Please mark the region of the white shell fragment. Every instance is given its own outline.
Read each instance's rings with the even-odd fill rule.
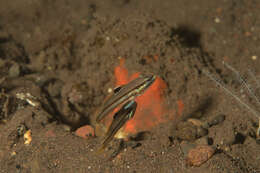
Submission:
[[[33,96],[29,93],[17,93],[16,96],[18,99],[24,100],[29,104],[34,107],[39,107],[40,105],[39,101],[37,101],[37,98]]]

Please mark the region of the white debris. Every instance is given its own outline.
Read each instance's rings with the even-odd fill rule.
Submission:
[[[31,134],[31,130],[30,130],[26,131],[26,133],[24,134],[24,138],[25,142],[24,143],[25,145],[29,145],[31,143],[32,139]]]
[[[257,58],[256,54],[255,56],[254,54],[251,58],[253,59],[251,60],[256,60]]]
[[[108,37],[107,35],[106,40],[109,41],[110,39],[109,35]]]
[[[217,17],[214,19],[215,23],[220,23],[220,18]]]
[[[108,88],[108,93],[112,93],[113,89],[112,88]]]
[[[24,100],[29,104],[34,107],[36,107],[40,106],[40,104],[37,100],[36,97],[33,96],[29,93],[17,93],[16,96],[18,99]]]

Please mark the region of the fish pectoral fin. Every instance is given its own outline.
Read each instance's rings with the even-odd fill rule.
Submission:
[[[130,114],[134,114],[136,110],[137,104],[134,100],[129,100],[131,101],[126,102],[119,111],[114,114],[113,119],[116,119],[120,117],[118,116],[123,116],[127,115],[126,116]]]
[[[137,104],[135,101],[131,100],[132,101],[129,101],[124,105],[123,106],[118,112],[116,112],[110,125],[105,136],[105,138],[102,144],[102,147],[105,148],[108,144],[114,137],[119,130],[125,125],[127,121],[133,117],[136,109]]]

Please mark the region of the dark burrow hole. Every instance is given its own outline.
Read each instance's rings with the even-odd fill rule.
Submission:
[[[171,37],[173,37],[175,35],[179,36],[180,40],[181,40],[181,44],[186,47],[192,48],[196,47],[199,48],[201,47],[201,43],[200,41],[201,35],[199,31],[190,28],[187,26],[183,25],[176,28],[172,28],[171,33]]]
[[[208,140],[208,145],[213,145],[213,138],[209,137]]]
[[[142,131],[144,132],[140,132],[134,136],[130,137],[130,140],[135,141],[140,141],[150,138],[151,134],[149,131]]]
[[[243,144],[246,138],[246,136],[245,136],[241,133],[237,133],[235,137],[235,140],[233,144]]]

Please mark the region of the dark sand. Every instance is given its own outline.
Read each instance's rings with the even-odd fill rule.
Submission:
[[[81,0],[74,1],[62,0],[51,1],[47,0],[0,0],[0,87],[2,91],[0,95],[0,172],[9,173],[24,173],[53,172],[70,173],[91,172],[95,173],[112,172],[148,173],[152,172],[173,173],[189,172],[194,173],[219,173],[260,172],[260,146],[255,134],[258,123],[257,118],[201,73],[201,69],[207,69],[215,76],[226,82],[226,86],[243,97],[244,93],[240,92],[241,86],[222,63],[223,59],[244,74],[250,69],[258,76],[260,75],[260,46],[259,42],[260,24],[260,2],[252,0],[202,0],[198,1],[182,0],[151,0],[147,1],[129,0],[109,0],[101,2]],[[119,62],[118,57],[125,57],[128,72],[152,73],[161,77],[167,84],[166,98],[168,106],[177,110],[177,100],[182,100],[184,104],[182,120],[169,121],[155,128],[143,139],[138,141],[138,147],[128,147],[113,159],[109,161],[109,152],[119,145],[115,139],[103,154],[97,155],[95,151],[102,141],[100,137],[85,139],[78,137],[74,134],[75,130],[82,125],[91,124],[95,110],[100,106],[107,94],[108,88],[114,88],[114,68]],[[205,163],[198,167],[192,167],[186,164],[186,152],[189,145],[207,143],[217,150],[215,154]],[[186,123],[188,118],[194,118],[202,122],[209,122],[215,117],[222,114],[226,116],[224,121],[208,128],[208,132],[200,137],[192,130],[173,130],[181,123]],[[23,134],[29,129],[32,133],[32,141],[28,146],[24,144]],[[74,102],[68,101],[72,97],[74,88],[82,94],[83,98]],[[33,104],[17,98],[17,93],[29,93],[33,96],[26,96]],[[146,57],[158,55],[158,61]],[[252,88],[257,89],[257,85],[249,80]],[[250,99],[246,96],[244,100],[251,105]]]

